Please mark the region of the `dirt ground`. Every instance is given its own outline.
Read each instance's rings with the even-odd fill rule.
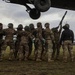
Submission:
[[[32,60],[26,61],[20,61],[14,60],[12,61],[4,60],[0,62],[0,75],[75,75],[75,60],[74,58],[74,62],[70,62],[70,61],[69,59],[67,63],[65,63],[63,62],[62,57],[63,56],[62,53],[61,53],[59,61],[49,62],[49,63],[46,61],[37,62]],[[75,50],[74,52],[74,57],[75,55]]]
[[[56,61],[49,63],[45,61],[40,62],[32,61],[28,60],[30,61],[9,61],[5,60],[5,61],[0,62],[0,75],[75,75],[75,62],[69,62],[65,63],[62,61]]]

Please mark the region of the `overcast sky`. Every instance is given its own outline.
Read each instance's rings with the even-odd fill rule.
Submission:
[[[7,3],[6,3],[1,0],[0,1],[0,22],[4,24],[4,28],[6,28],[8,24],[9,23],[13,23],[15,28],[16,26],[17,28],[18,24],[23,24],[23,26],[28,25],[31,23],[34,23],[36,27],[36,23],[38,22],[42,22],[43,26],[46,22],[49,22],[51,26],[51,28],[54,27],[58,26],[60,21],[66,10],[54,8],[50,8],[47,12],[41,13],[41,17],[37,20],[35,20],[31,19],[26,11],[25,12],[26,8],[24,6],[15,4]],[[75,11],[67,10],[68,12],[63,22],[63,25],[66,23],[70,24],[70,28],[74,31],[75,34]]]

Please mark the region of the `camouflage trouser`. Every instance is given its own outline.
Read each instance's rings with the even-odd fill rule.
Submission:
[[[5,51],[8,45],[10,47],[10,51],[9,58],[10,61],[13,57],[13,56],[15,49],[14,45],[14,41],[12,40],[11,40],[8,39],[4,41],[4,44],[3,44],[1,49]]]
[[[42,43],[40,39],[38,39],[38,40],[35,44],[35,60],[38,61],[41,59],[42,46]]]
[[[12,40],[8,40],[10,39],[6,40],[5,40],[3,45],[2,48],[4,51],[8,45],[9,47],[10,45],[10,49],[15,49],[14,45],[14,41]]]
[[[19,60],[28,60],[29,48],[28,43],[20,43],[20,44],[18,52],[18,56]]]
[[[2,52],[1,47],[2,45],[0,43],[0,58],[1,60]]]
[[[41,57],[42,60],[45,60],[45,58],[47,51],[45,45],[46,44],[42,44],[42,48]]]
[[[28,42],[29,48],[29,52],[28,57],[29,59],[32,52],[32,40],[29,40],[29,44]]]
[[[20,41],[16,41],[15,44],[15,50],[14,55],[16,59],[17,57],[17,55],[19,48]]]
[[[46,46],[48,58],[48,61],[50,61],[52,57],[53,48],[52,50],[53,45],[51,40],[46,40]]]
[[[66,40],[65,42],[64,40],[63,47],[63,57],[64,61],[67,61],[67,54],[69,51],[69,54],[72,61],[73,61],[74,56],[73,55],[73,48],[72,41],[68,40]],[[67,52],[67,51],[68,51],[68,52]]]
[[[4,40],[0,39],[0,59],[2,59],[2,49],[3,41]]]
[[[53,49],[52,58],[53,60],[55,56],[55,60],[56,59],[59,59],[60,47],[62,46],[58,43],[53,43]],[[56,54],[56,58],[55,55],[55,53]]]

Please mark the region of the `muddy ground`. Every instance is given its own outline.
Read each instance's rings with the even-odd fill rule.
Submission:
[[[74,58],[74,62],[71,62],[69,59],[67,63],[64,63],[62,57],[63,59],[63,53],[62,55],[63,51],[62,53],[61,51],[60,58],[58,61],[55,61],[50,63],[49,61],[49,63],[45,60],[46,61],[37,62],[32,60],[26,61],[20,61],[14,60],[12,61],[4,60],[0,62],[0,75],[75,75],[75,60]],[[75,55],[75,51],[74,52],[74,57]],[[75,47],[73,48],[75,49]]]
[[[0,62],[0,75],[75,75],[75,60],[74,62],[70,62],[70,61],[66,63],[65,63],[62,61],[56,61],[49,63],[45,61],[40,62],[32,61],[28,60],[30,61],[9,61],[5,60],[5,61]]]

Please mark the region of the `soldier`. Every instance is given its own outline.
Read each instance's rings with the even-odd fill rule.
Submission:
[[[37,61],[41,61],[41,57],[42,49],[42,37],[43,39],[42,34],[42,26],[41,22],[38,22],[37,25],[36,32],[35,45],[35,60]]]
[[[19,45],[21,40],[21,33],[23,30],[23,25],[21,24],[19,24],[17,28],[16,35],[17,36],[15,44],[15,50],[14,55],[16,59],[17,57],[17,53],[19,49]]]
[[[3,43],[3,25],[4,24],[0,23],[0,62],[2,59],[2,55],[1,57],[2,52],[1,48]]]
[[[56,59],[59,59],[60,45],[61,46],[59,43],[60,36],[62,29],[62,23],[67,13],[67,11],[66,11],[63,16],[60,22],[58,27],[52,28],[52,30],[54,34],[55,43],[53,43],[53,51],[52,58],[53,60],[56,52]],[[60,28],[58,31],[59,26]]]
[[[73,31],[68,28],[70,27],[69,24],[66,24],[63,26],[64,30],[62,33],[60,41],[60,43],[61,45],[63,41],[63,56],[64,62],[67,62],[67,51],[68,51],[72,62],[74,60],[73,51],[73,47],[74,35]]]
[[[62,25],[60,25],[60,29],[58,31],[59,26],[51,29],[53,31],[55,43],[53,43],[53,49],[52,58],[53,60],[56,52],[56,56],[55,59],[58,60],[59,58],[60,46],[61,46],[59,42],[60,36],[62,29]]]
[[[67,12],[66,10],[60,22],[58,27],[52,28],[52,30],[54,34],[55,43],[53,43],[53,49],[52,58],[53,60],[56,52],[56,56],[55,59],[59,60],[57,59],[59,59],[60,47],[61,45],[59,43],[60,36],[62,29],[62,23],[67,13]],[[59,26],[60,28],[58,31]]]
[[[34,27],[34,24],[30,23],[32,24],[29,25],[31,36],[32,34],[33,40],[30,38],[29,39],[29,56],[28,56],[29,58],[32,52],[32,48],[36,35],[36,31]],[[35,44],[34,43],[34,45],[35,45]]]
[[[5,48],[2,50],[5,50],[7,46],[10,46],[10,49],[9,60],[12,60],[12,58],[14,51],[15,48],[14,47],[13,35],[15,35],[15,30],[13,29],[13,25],[14,24],[10,23],[9,22],[8,27],[9,28],[5,29],[4,30],[5,39],[3,48]]]
[[[51,59],[52,57],[53,48],[52,50],[53,45],[52,42],[54,42],[54,37],[53,32],[50,30],[49,25],[51,24],[47,23],[45,25],[46,29],[44,30],[44,34],[46,42],[46,47],[48,55],[48,62],[54,61]]]
[[[18,53],[19,57],[20,62],[22,60],[28,60],[29,48],[29,44],[28,46],[30,35],[29,26],[25,26],[24,30],[21,34],[21,39],[19,49]]]

